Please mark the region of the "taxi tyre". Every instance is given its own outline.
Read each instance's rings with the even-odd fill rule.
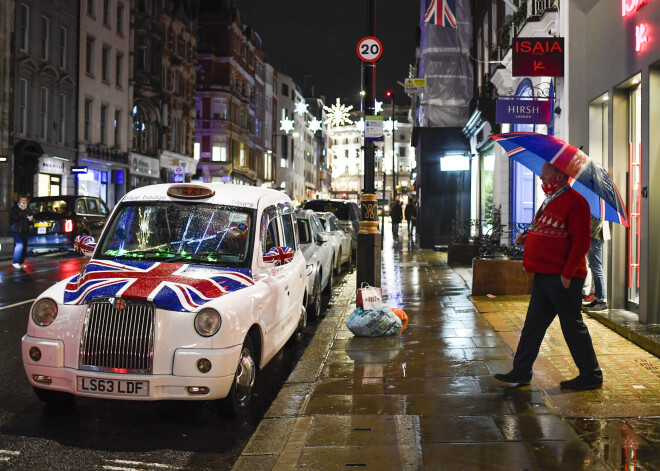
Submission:
[[[333,271],[334,276],[338,276],[340,274],[341,270],[341,264],[342,254],[341,247],[336,258],[336,263],[334,264]]]
[[[353,262],[353,251],[349,249],[349,253],[347,263],[347,268],[351,269],[350,268]]]
[[[315,278],[313,292],[311,295],[308,295],[307,312],[310,318],[315,319],[319,319],[321,312],[321,283],[320,276],[317,275]]]
[[[331,272],[328,277],[328,281],[325,288],[322,292],[322,294],[327,296],[331,296],[332,292],[333,284],[333,276],[332,272]],[[334,261],[333,259],[333,263],[334,265]]]
[[[252,339],[248,333],[245,339],[242,347],[236,373],[229,392],[226,398],[220,400],[219,404],[221,411],[233,416],[237,416],[243,414],[248,408],[251,399],[258,368],[255,361],[255,349]]]
[[[292,335],[288,340],[286,344],[288,347],[295,348],[303,340],[304,330],[307,324],[307,310],[301,305],[301,312],[299,320],[296,329]]]
[[[70,394],[61,391],[57,391],[40,388],[32,386],[35,394],[39,400],[49,405],[54,405],[73,404],[73,396]]]

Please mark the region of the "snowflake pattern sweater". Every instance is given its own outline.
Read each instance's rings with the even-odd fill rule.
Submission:
[[[590,211],[587,201],[571,187],[549,202],[545,209],[538,218],[533,221],[524,243],[523,267],[526,273],[560,274],[569,279],[573,277],[585,278],[587,273],[585,258],[590,246]]]

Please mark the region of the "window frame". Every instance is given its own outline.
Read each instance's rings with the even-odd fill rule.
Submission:
[[[40,123],[39,127],[40,137],[43,140],[47,140],[48,136],[48,130],[47,126],[48,120],[48,107],[49,91],[47,87],[42,86],[39,91],[40,103]]]
[[[44,15],[41,15],[40,24],[40,57],[42,61],[49,61],[50,43],[50,18]]]
[[[19,8],[21,11],[20,18],[18,26],[19,33],[18,34],[19,50],[26,52],[28,52],[29,46],[29,36],[30,30],[29,26],[30,8],[27,4],[21,3]]]

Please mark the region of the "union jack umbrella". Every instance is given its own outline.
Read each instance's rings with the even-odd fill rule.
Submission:
[[[424,16],[424,22],[445,27],[448,26],[453,28],[457,27],[455,12],[456,12],[456,0],[432,0]]]
[[[541,175],[542,168],[545,163],[551,164],[569,176],[569,184],[588,201],[592,215],[601,220],[616,222],[628,227],[625,205],[616,186],[605,169],[587,156],[584,152],[554,136],[527,132],[511,132],[513,133],[494,134],[490,136],[500,144],[512,159],[520,163],[537,175]]]
[[[269,252],[265,253],[263,257],[264,262],[275,262],[275,266],[280,266],[288,263],[292,260],[294,256],[294,252],[291,248],[287,247],[273,247]]]
[[[65,287],[64,304],[87,304],[94,296],[101,296],[152,301],[157,308],[174,311],[189,312],[197,309],[206,303],[227,293],[239,290],[253,285],[254,283],[249,269],[238,269],[226,270],[217,268],[162,262],[148,262],[140,261],[120,263],[114,261],[92,260],[81,273],[70,280]]]
[[[78,235],[74,240],[73,245],[75,251],[81,254],[86,255],[93,253],[97,245],[94,241],[93,237],[86,235]]]

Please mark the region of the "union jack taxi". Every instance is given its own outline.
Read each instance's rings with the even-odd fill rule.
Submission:
[[[26,335],[21,339],[25,371],[38,397],[45,402],[57,402],[79,396],[132,400],[219,400],[224,409],[238,414],[248,407],[257,371],[268,363],[285,344],[299,341],[306,323],[305,303],[307,282],[304,256],[300,250],[293,207],[288,197],[279,191],[252,187],[217,184],[162,184],[135,189],[123,197],[112,213],[97,243],[91,236],[79,236],[74,245],[77,251],[92,258],[80,273],[54,285],[37,298],[32,307]]]

